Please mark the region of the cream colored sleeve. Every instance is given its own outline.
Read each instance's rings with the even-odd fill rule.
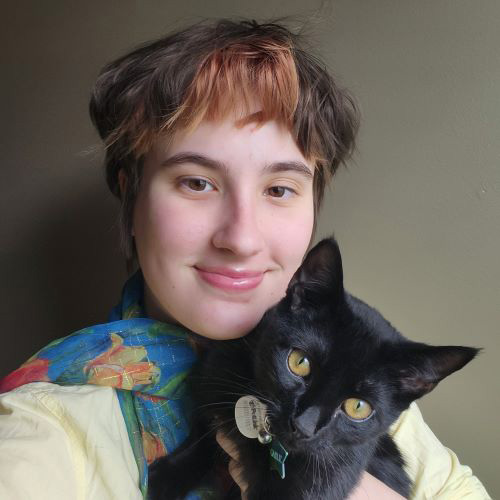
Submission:
[[[480,500],[491,499],[479,480],[473,474],[469,467],[461,464],[454,452],[442,445],[424,421],[417,406],[414,402],[408,410],[404,412],[391,429],[391,433],[403,455],[407,466],[406,469],[410,477],[414,482],[414,487],[410,498],[417,500]]]
[[[0,395],[0,498],[11,500],[115,500],[141,500],[142,496],[138,487],[138,473],[115,391],[111,388],[92,386],[62,386],[42,382],[28,384],[8,393]]]

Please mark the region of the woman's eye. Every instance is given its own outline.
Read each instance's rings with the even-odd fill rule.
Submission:
[[[371,405],[367,402],[363,400],[355,398],[349,398],[342,403],[342,409],[346,415],[350,418],[354,420],[364,420],[368,418],[372,415],[373,411]]]
[[[311,368],[309,360],[304,352],[298,349],[293,349],[290,353],[288,357],[288,366],[291,372],[296,375],[302,377],[306,377],[310,374]]]
[[[271,197],[278,198],[286,199],[294,195],[295,191],[292,189],[288,187],[282,186],[273,186],[268,189],[268,192]]]
[[[181,184],[187,187],[189,190],[197,192],[208,192],[214,189],[212,184],[208,181],[204,179],[200,178],[186,178],[181,180]]]

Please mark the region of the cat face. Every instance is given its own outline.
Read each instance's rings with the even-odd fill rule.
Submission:
[[[273,404],[268,404],[271,431],[287,449],[322,448],[326,445],[342,446],[362,443],[383,432],[398,415],[393,406],[393,395],[386,376],[381,372],[377,355],[370,339],[357,338],[356,334],[338,324],[321,325],[312,323],[288,322],[281,320],[279,331],[275,326],[266,328],[261,338],[258,360],[255,365],[255,373],[259,388]],[[273,323],[271,315],[268,322]]]
[[[402,411],[413,401],[431,390],[443,378],[465,365],[477,353],[477,349],[461,347],[434,347],[412,342],[404,338],[374,309],[343,291],[341,259],[337,244],[333,239],[326,239],[313,248],[291,282],[285,298],[265,315],[257,330],[258,336],[257,350],[254,360],[254,372],[258,390],[266,396],[271,433],[289,450],[320,452],[329,447],[347,447],[362,444],[386,432]]]

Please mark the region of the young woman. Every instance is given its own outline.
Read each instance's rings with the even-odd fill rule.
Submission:
[[[138,271],[127,281],[120,304],[113,310],[108,323],[88,328],[48,345],[0,383],[0,498],[68,499],[142,498],[147,496],[147,466],[156,458],[174,450],[187,435],[185,376],[196,359],[197,335],[219,340],[244,336],[258,323],[264,312],[284,295],[286,287],[311,243],[325,184],[353,149],[358,120],[355,104],[346,91],[339,89],[320,62],[302,48],[300,38],[281,25],[223,20],[195,25],[132,52],[105,67],[94,88],[90,106],[91,116],[105,144],[107,181],[111,191],[121,199],[122,242],[130,267],[138,263]],[[413,405],[394,426],[394,436],[404,454],[415,486],[413,498],[489,498],[468,467],[460,465],[455,455],[438,442]],[[398,498],[395,493],[367,473],[351,498]],[[238,466],[238,452],[224,436],[218,436],[219,443],[231,455],[230,472],[245,496],[245,484]]]

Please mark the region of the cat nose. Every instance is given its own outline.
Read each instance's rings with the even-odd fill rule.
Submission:
[[[309,438],[313,436],[316,432],[320,415],[320,408],[313,406],[315,407],[310,407],[300,414],[290,419],[290,427],[293,434],[298,437],[302,437]]]

